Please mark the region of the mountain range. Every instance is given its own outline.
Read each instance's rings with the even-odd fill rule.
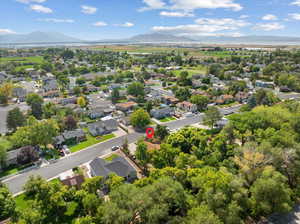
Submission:
[[[68,36],[61,33],[55,32],[42,32],[38,31],[27,34],[14,34],[0,35],[0,44],[30,44],[53,43],[96,43],[162,43],[199,43],[208,44],[206,43],[215,44],[247,44],[286,45],[300,45],[300,37],[274,36],[248,36],[234,37],[220,36],[216,37],[212,36],[192,37],[188,38],[184,37],[180,37],[173,35],[168,34],[154,33],[137,35],[127,39],[115,39],[107,40],[87,41]]]

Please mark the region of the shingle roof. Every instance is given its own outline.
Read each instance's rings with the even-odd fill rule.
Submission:
[[[118,176],[125,177],[129,176],[131,172],[136,172],[136,170],[131,166],[127,160],[122,157],[117,157],[110,162],[106,162],[106,161],[100,158],[97,158],[93,160],[90,164],[90,166],[93,172],[96,176],[100,176],[107,177],[109,174],[114,173],[118,175]]]

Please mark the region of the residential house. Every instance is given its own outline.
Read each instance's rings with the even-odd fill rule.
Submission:
[[[168,106],[165,107],[164,107],[157,109],[152,109],[150,112],[151,116],[157,119],[164,119],[162,118],[173,116],[175,113],[174,108],[172,108]]]
[[[44,79],[44,84],[43,88],[45,93],[52,91],[54,91],[58,90],[58,84],[56,80],[54,79],[46,79],[45,81]]]
[[[178,102],[177,107],[180,108],[182,110],[189,112],[196,112],[198,110],[197,105],[191,103],[187,101],[184,101],[179,103]]]
[[[64,98],[59,100],[59,104],[63,105],[72,104],[76,104],[77,102],[77,97],[70,97],[68,98]]]
[[[21,87],[17,87],[13,89],[12,94],[13,97],[18,98],[16,99],[20,102],[24,102],[26,99],[27,93],[26,89],[25,89]]]
[[[63,185],[65,185],[69,187],[73,187],[77,189],[78,191],[81,187],[81,186],[84,182],[84,176],[79,174],[75,174],[72,170],[69,170],[59,175],[59,179]]]
[[[115,174],[119,176],[124,178],[126,181],[131,182],[137,178],[137,173],[135,169],[125,158],[121,157],[116,157],[118,158],[114,158],[111,162],[104,161],[106,160],[99,158],[97,158],[90,162],[90,166],[91,176],[95,177],[96,176],[101,176],[105,178],[106,178],[111,174]]]
[[[256,80],[255,85],[256,87],[263,88],[269,88],[274,89],[275,87],[275,86],[274,82],[267,82],[259,80]]]
[[[113,109],[109,107],[99,106],[97,107],[91,108],[88,112],[88,114],[91,119],[97,119],[103,117],[112,113],[113,111]]]
[[[77,130],[65,131],[61,134],[62,135],[57,136],[54,140],[56,147],[59,148],[64,144],[76,144],[78,143],[86,140],[86,136],[85,132],[81,129],[75,129]]]
[[[167,104],[168,105],[175,105],[180,102],[179,99],[176,98],[172,96],[163,96],[162,99],[163,103]]]
[[[118,123],[117,121],[113,119],[108,119],[110,120],[99,121],[87,125],[88,127],[88,129],[91,135],[94,136],[94,137],[103,135],[112,133],[113,131],[117,131],[118,129]]]
[[[133,111],[136,106],[137,108],[138,104],[132,101],[128,101],[130,102],[120,103],[116,104],[116,109],[121,111],[125,113],[128,113],[129,111]]]
[[[251,95],[247,92],[238,92],[234,97],[236,101],[238,101],[240,103],[244,103],[248,102],[248,100],[250,96]]]
[[[234,102],[234,97],[231,95],[223,95],[219,96],[215,102],[215,103],[219,105],[226,104],[233,102]]]

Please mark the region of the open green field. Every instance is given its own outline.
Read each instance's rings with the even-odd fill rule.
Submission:
[[[182,69],[173,71],[173,73],[177,76],[179,76],[182,71],[187,71],[189,73],[189,77],[191,77],[196,74],[206,74],[207,72],[207,67],[205,66],[199,65],[196,67],[183,67]]]
[[[34,56],[32,57],[1,57],[0,59],[0,63],[14,62],[21,63],[34,63],[34,64],[38,63],[42,63],[43,61],[43,57],[39,56]]]
[[[76,152],[84,149],[95,144],[108,140],[115,137],[115,135],[114,134],[110,134],[99,137],[94,137],[88,134],[87,135],[87,140],[76,145],[69,147],[71,152]]]
[[[229,51],[201,51],[200,53],[204,56],[219,57],[221,58],[233,56],[235,55],[236,56],[245,57],[249,57],[250,55],[243,54],[245,53],[241,51],[233,51],[235,52]],[[239,55],[236,54],[238,53]]]

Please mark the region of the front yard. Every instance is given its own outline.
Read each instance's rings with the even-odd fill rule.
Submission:
[[[164,123],[176,120],[176,118],[172,117],[168,117],[158,120],[163,123]]]
[[[29,167],[33,165],[31,164],[26,164],[28,165],[20,166],[10,166],[6,168],[5,169],[5,170],[0,172],[0,178],[10,175],[15,174],[20,171]]]
[[[70,146],[69,148],[72,153],[82,150],[88,147],[93,145],[110,139],[115,137],[115,135],[114,134],[110,134],[98,137],[94,137],[89,134],[87,134],[87,140],[76,145]]]

